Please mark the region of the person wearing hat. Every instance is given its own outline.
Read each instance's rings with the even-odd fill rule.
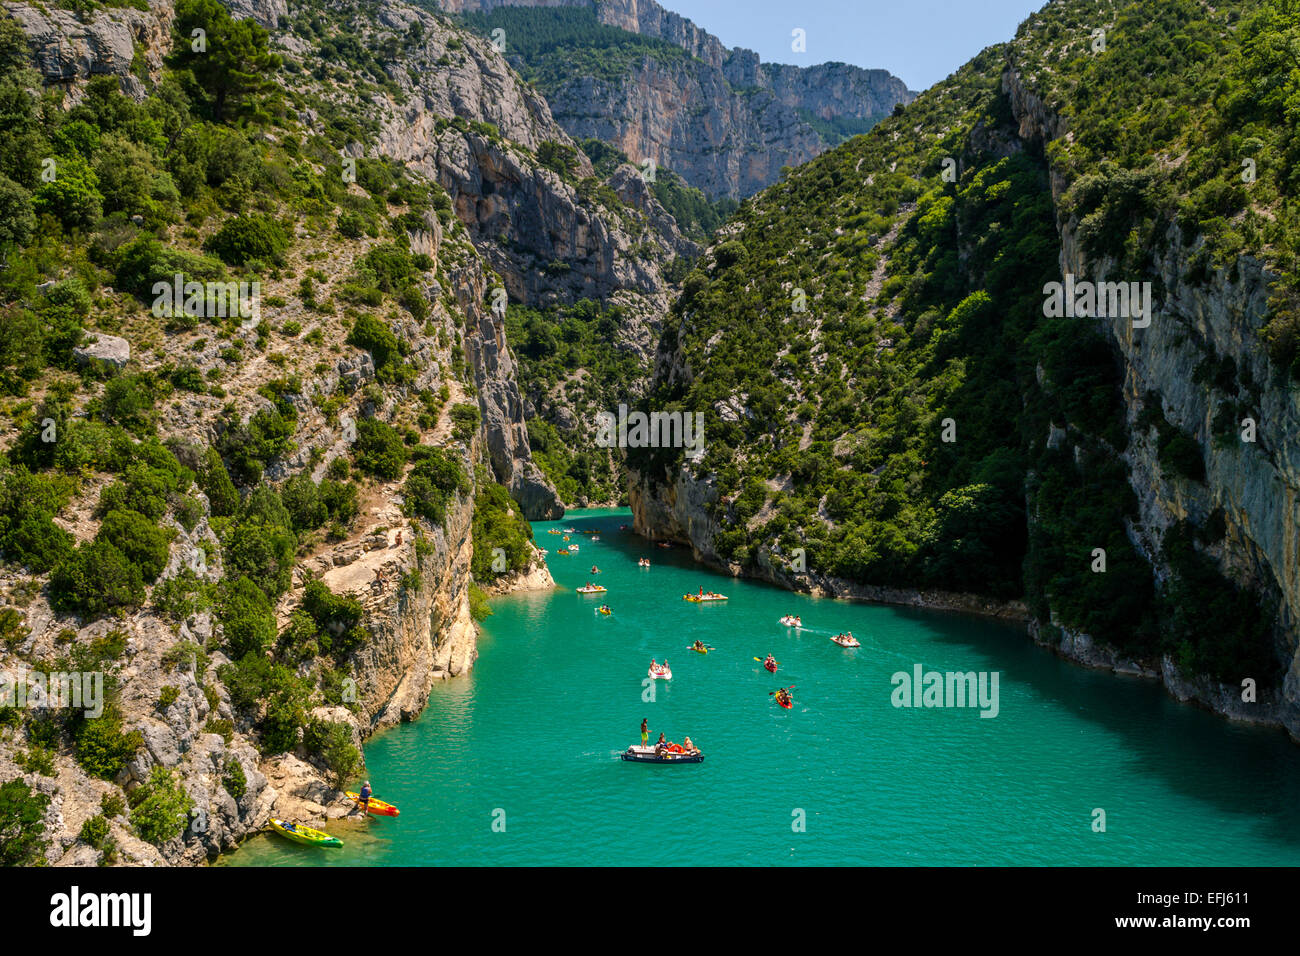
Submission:
[[[369,781],[364,781],[358,796],[358,804],[363,813],[368,815],[368,805],[372,794],[372,790]]]

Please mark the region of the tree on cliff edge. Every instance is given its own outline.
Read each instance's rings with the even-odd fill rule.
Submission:
[[[268,50],[269,33],[252,20],[233,20],[224,6],[215,0],[180,0],[176,7],[176,36],[172,61],[175,67],[189,71],[206,101],[213,121],[222,122],[228,114],[236,112],[253,95],[268,87],[268,76],[280,67],[280,58]]]

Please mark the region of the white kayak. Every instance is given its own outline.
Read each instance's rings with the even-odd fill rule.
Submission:
[[[787,615],[787,616],[781,618],[779,623],[788,627],[802,628],[801,619],[799,618]]]
[[[653,679],[658,679],[671,680],[672,676],[671,669],[660,666],[661,667],[651,667],[648,671],[648,676]]]

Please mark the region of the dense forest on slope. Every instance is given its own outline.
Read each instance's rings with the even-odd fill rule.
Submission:
[[[1281,2],[1242,18],[1241,9],[1133,3],[1107,28],[1105,60],[1088,48],[1098,6],[1084,1],[1051,4],[1024,24],[1014,44],[992,47],[878,127],[797,169],[783,182],[745,202],[686,280],[661,343],[661,365],[647,407],[706,411],[707,455],[690,473],[717,495],[709,545],[724,563],[798,578],[787,562],[799,548],[813,573],[877,585],[936,588],[1027,600],[1037,619],[1089,634],[1141,660],[1168,654],[1189,671],[1227,679],[1243,673],[1278,679],[1273,594],[1267,580],[1241,585],[1222,574],[1223,513],[1190,514],[1162,536],[1158,576],[1128,530],[1140,515],[1125,459],[1139,435],[1153,432],[1165,481],[1190,487],[1206,481],[1202,446],[1149,396],[1134,421],[1123,398],[1124,361],[1099,324],[1044,315],[1044,285],[1060,278],[1058,222],[1077,223],[1078,240],[1113,276],[1142,274],[1167,245],[1166,227],[1205,237],[1188,271],[1222,266],[1247,249],[1290,268],[1287,184],[1295,165],[1282,162],[1295,126],[1276,122],[1297,88],[1297,71],[1281,55],[1294,31],[1291,5]],[[1056,86],[1071,127],[1069,139],[1022,138],[1003,74],[1012,65],[1032,76],[1035,64]],[[1220,415],[1227,431],[1264,385],[1209,348],[1197,379],[1229,398]],[[671,451],[630,453],[650,495],[662,498],[680,465]],[[1285,279],[1265,339],[1281,365],[1287,365]],[[1246,152],[1258,156],[1259,178],[1248,193],[1240,177]],[[1052,177],[1065,175],[1068,188],[1059,206],[1053,202]],[[1105,550],[1105,573],[1092,566],[1097,548]]]
[[[163,714],[179,732],[219,735],[231,839],[238,839],[236,806],[261,759],[295,753],[339,785],[361,767],[356,728],[370,721],[354,688],[372,639],[373,608],[321,580],[389,537],[378,508],[408,529],[409,562],[396,581],[365,571],[361,590],[420,592],[445,556],[454,516],[473,513],[474,573],[483,582],[499,575],[494,549],[504,551],[508,572],[533,562],[531,526],[483,463],[475,379],[466,357],[467,307],[450,290],[485,283],[484,269],[440,184],[387,158],[347,157],[341,147],[374,140],[375,123],[349,106],[346,91],[365,97],[392,84],[382,69],[346,71],[271,51],[268,32],[251,20],[234,20],[216,0],[183,0],[176,6],[174,52],[142,99],[125,96],[115,75],[92,78],[68,109],[29,66],[27,41],[13,18],[0,22],[0,380],[4,454],[0,456],[0,556],[3,560],[0,653],[44,672],[104,670],[109,698],[103,719],[1,706],[0,725],[9,728],[0,760],[51,778],[67,766],[88,777],[121,782]],[[185,831],[192,807],[180,768],[160,767],[120,805],[107,806],[91,827],[98,858],[112,863],[126,839],[137,861]],[[364,66],[373,56],[348,44],[320,6],[307,31],[346,62]],[[241,283],[261,283],[260,310],[251,315],[214,302]],[[176,280],[198,290],[161,306],[156,285]],[[222,56],[195,55],[188,39],[199,28]]]

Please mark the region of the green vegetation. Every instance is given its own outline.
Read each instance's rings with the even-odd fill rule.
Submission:
[[[1138,509],[1118,454],[1127,444],[1116,352],[1088,323],[1043,317],[1042,288],[1058,276],[1056,222],[1044,158],[1031,149],[1008,156],[979,146],[1017,133],[999,81],[1008,50],[995,46],[878,127],[811,162],[739,208],[729,237],[695,265],[669,318],[661,350],[681,350],[693,374],[656,387],[646,408],[704,412],[706,455],[694,470],[717,485],[718,553],[752,565],[763,548],[785,562],[799,548],[814,573],[903,587],[930,587],[1026,600],[1040,621],[1054,618],[1144,659],[1168,651],[1204,674],[1239,674],[1244,661],[1262,684],[1276,678],[1266,612],[1244,612],[1259,596],[1216,578],[1212,561],[1196,549],[1182,549],[1172,581],[1160,588],[1125,532]],[[1092,254],[1118,256],[1137,269],[1158,243],[1164,173],[1109,170],[1096,157],[1079,167],[1067,203]],[[1160,465],[1179,480],[1204,481],[1204,460],[1198,442],[1157,417]],[[1121,103],[1143,122],[1184,123],[1150,106],[1150,90],[1134,76],[1131,102],[1094,94],[1083,113],[1111,130]],[[1135,72],[1152,70],[1151,45],[1160,45],[1164,9],[1147,19],[1120,17],[1123,30],[1141,31],[1145,50],[1121,54]],[[663,482],[681,465],[679,452],[647,449],[629,453],[635,467]],[[1106,66],[1082,66],[1091,91],[1111,89],[1117,76]],[[951,184],[939,176],[944,157],[959,157],[961,177]],[[1131,140],[1134,149],[1162,140],[1149,129]],[[1095,548],[1106,550],[1106,573],[1092,571]],[[1236,385],[1215,367],[1206,373],[1233,393]],[[1052,4],[1043,15],[1066,15],[1080,4]]]
[[[43,835],[45,831],[44,816],[50,801],[49,796],[32,790],[20,777],[0,785],[0,867],[44,865],[43,854],[49,842]]]
[[[186,829],[193,803],[171,770],[156,765],[151,771],[149,779],[129,795],[131,825],[140,838],[156,845],[160,845],[178,836]]]
[[[503,7],[487,13],[463,13],[455,19],[474,32],[490,37],[494,29],[503,28],[508,39],[507,58],[524,79],[535,84],[543,93],[552,94],[575,78],[589,76],[611,82],[625,80],[633,66],[648,57],[666,65],[687,61],[690,57],[681,47],[667,41],[644,36],[599,23],[593,9],[570,7],[531,8]]]
[[[436,525],[442,525],[446,515],[446,506],[451,496],[457,494],[468,494],[471,488],[459,456],[452,449],[440,449],[421,446],[412,451],[416,461],[407,477],[403,490],[405,512],[409,515],[421,517]]]
[[[533,535],[531,525],[523,516],[519,508],[503,487],[490,481],[484,469],[479,476],[479,491],[476,496],[473,523],[474,551],[471,570],[476,580],[487,581],[506,571],[519,571],[527,567],[531,558]],[[500,567],[499,554],[503,554],[505,567]]]
[[[304,745],[308,752],[316,756],[328,771],[335,788],[341,790],[355,775],[362,765],[361,754],[352,742],[352,727],[346,723],[312,720],[304,730]]]
[[[622,464],[608,450],[595,446],[594,437],[598,413],[614,411],[634,393],[634,383],[648,376],[650,370],[630,350],[620,347],[618,332],[626,317],[623,309],[584,299],[570,306],[558,306],[543,310],[510,305],[506,317],[508,337],[520,358],[519,377],[521,389],[543,416],[527,422],[533,456],[565,502],[618,500],[622,494]],[[576,419],[573,428],[562,430],[549,420],[558,403],[569,409]],[[552,398],[558,388],[563,398]],[[574,375],[580,368],[586,374]]]

